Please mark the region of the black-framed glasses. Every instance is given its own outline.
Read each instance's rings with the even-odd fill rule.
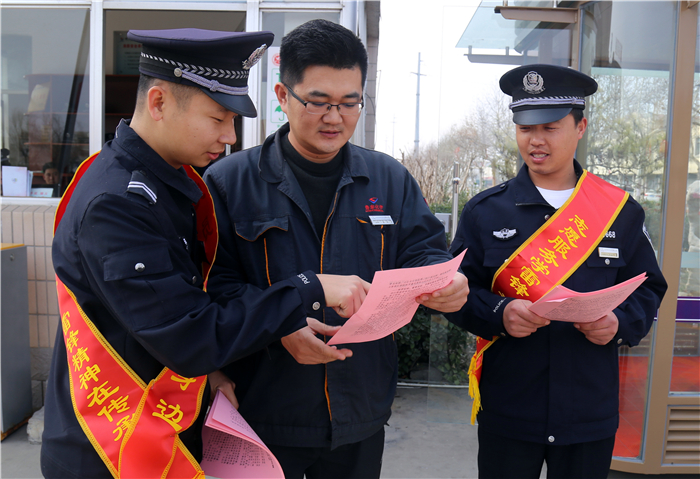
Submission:
[[[355,103],[349,103],[333,104],[326,102],[318,102],[306,101],[299,97],[287,84],[283,83],[283,84],[294,98],[298,100],[305,108],[308,113],[318,115],[328,114],[332,107],[337,107],[340,115],[344,115],[351,116],[360,114],[363,107],[363,101]]]

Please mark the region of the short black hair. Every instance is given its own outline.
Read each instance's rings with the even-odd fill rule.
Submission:
[[[44,164],[42,168],[42,173],[44,173],[49,169],[54,169],[58,170],[58,169],[55,163],[51,162],[48,162]]]
[[[570,114],[572,115],[575,122],[576,127],[584,117],[584,113],[583,109],[573,108]]]
[[[178,106],[182,109],[186,108],[190,100],[195,93],[200,92],[199,88],[192,86],[179,84],[156,78],[145,74],[140,74],[137,90],[137,99],[136,104],[138,108],[145,99],[149,89],[160,82],[169,84],[170,88],[178,103]]]
[[[305,70],[310,66],[327,66],[337,69],[351,69],[359,65],[361,72],[363,89],[367,77],[368,61],[367,51],[361,41],[353,32],[338,24],[322,19],[315,19],[301,25],[285,35],[281,43],[280,56],[280,81],[290,86],[294,86],[302,82]]]

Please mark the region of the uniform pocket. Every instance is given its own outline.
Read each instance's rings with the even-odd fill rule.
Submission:
[[[173,267],[168,250],[168,245],[165,243],[160,244],[136,247],[106,255],[102,259],[104,267],[104,281],[112,281],[141,276],[150,275],[171,271]]]
[[[605,268],[609,269],[614,268],[618,268],[626,266],[626,263],[620,252],[618,258],[610,258],[600,257],[597,249],[587,258],[586,262],[587,266],[593,268]]]
[[[240,221],[235,223],[235,230],[237,235],[246,240],[252,242],[256,240],[267,231],[274,228],[287,232],[288,228],[289,220],[287,216],[261,220]]]
[[[580,292],[586,292],[593,291],[609,287],[615,285],[619,269],[626,266],[626,262],[621,251],[618,247],[618,258],[612,258],[600,257],[597,247],[586,260],[585,265],[586,271],[579,274],[572,275],[566,286]]]
[[[364,278],[372,278],[375,271],[379,271],[392,268],[395,262],[395,258],[387,256],[389,252],[394,253],[396,249],[389,247],[393,231],[397,226],[396,224],[388,225],[373,225],[368,217],[355,217],[355,230],[357,234],[353,236],[357,250],[356,256],[359,262],[358,266],[359,270],[357,274]]]
[[[484,253],[483,267],[493,268],[497,269],[501,267],[508,258],[512,255],[516,248],[512,247],[513,248],[496,248],[486,249]]]
[[[238,249],[238,254],[249,281],[259,287],[263,287],[288,278],[299,273],[297,259],[302,253],[296,250],[297,240],[290,239],[288,232],[290,228],[290,219],[287,215],[278,217],[261,219],[248,219],[235,222],[234,226],[236,234],[239,238],[236,242]]]
[[[121,319],[129,324],[134,331],[146,329],[186,314],[194,305],[194,298],[190,293],[192,285],[187,272],[179,270],[175,271],[170,256],[168,246],[165,242],[153,245],[141,246],[103,256],[104,274],[105,282],[122,282],[109,290],[119,291],[122,296],[119,308],[126,307],[130,313],[121,315]]]

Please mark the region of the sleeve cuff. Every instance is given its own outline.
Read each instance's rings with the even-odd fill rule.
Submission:
[[[506,306],[516,298],[503,297],[495,304],[493,311],[494,315],[494,319],[493,323],[497,330],[495,336],[506,337],[508,336],[507,332],[503,323],[503,316]]]
[[[626,325],[626,321],[624,321],[625,313],[619,307],[612,310],[618,320],[618,330],[617,332],[611,341],[613,343],[618,347],[625,345],[630,345],[631,332]]]
[[[309,270],[292,277],[291,280],[296,287],[302,299],[302,306],[305,310],[308,317],[312,317],[321,321],[323,309],[326,307],[325,300],[325,295],[321,284],[318,278],[314,272]]]

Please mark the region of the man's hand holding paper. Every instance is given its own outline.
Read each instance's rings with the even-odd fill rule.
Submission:
[[[570,322],[594,344],[605,345],[617,334],[619,325],[617,317],[612,311],[624,301],[646,278],[646,274],[641,274],[624,282],[602,290],[584,293],[578,293],[562,286],[558,286],[534,303],[524,300],[513,300],[504,308],[503,324],[510,337],[520,338],[528,336],[541,327],[549,325],[551,320]]]
[[[371,289],[360,309],[350,318],[328,343],[329,345],[372,341],[389,335],[410,321],[424,295],[430,296],[424,303],[437,304],[442,308],[455,308],[461,299],[465,300],[459,306],[464,304],[468,290],[466,278],[459,277],[457,271],[465,252],[457,257],[444,263],[414,268],[405,268],[377,272],[374,277]],[[447,286],[456,280],[457,284],[452,289]],[[443,290],[439,295],[431,295],[439,290]]]
[[[297,331],[281,339],[282,344],[298,363],[310,365],[313,364],[324,364],[338,360],[343,360],[353,355],[352,351],[348,349],[338,349],[334,346],[330,346],[315,335],[333,336],[340,328],[340,326],[332,326],[326,325],[312,318],[307,318],[308,326]]]
[[[317,276],[324,290],[325,298],[327,306],[332,307],[340,316],[348,318],[352,316],[360,307],[364,300],[370,288],[371,284],[354,275],[349,276],[326,274],[318,274]]]
[[[299,364],[324,364],[338,360],[342,360],[352,356],[352,351],[348,349],[339,349],[328,345],[316,335],[333,336],[341,327],[326,325],[312,318],[307,318],[307,326],[281,339],[283,345]],[[324,290],[326,305],[333,308],[340,316],[349,317],[358,310],[365,299],[371,285],[357,276],[351,276],[320,274],[317,276]]]
[[[422,294],[416,300],[422,305],[435,310],[443,312],[454,312],[459,311],[466,302],[469,293],[468,280],[461,272],[456,272],[451,283],[445,287],[437,290],[430,294]]]
[[[504,309],[503,318],[503,324],[506,331],[511,337],[520,338],[526,337],[530,335],[540,328],[549,325],[551,321],[539,316],[531,311],[530,307],[533,303],[527,300],[518,300],[516,299],[508,303]]]
[[[619,325],[617,316],[612,311],[605,316],[595,321],[586,323],[575,323],[574,326],[585,335],[588,340],[598,345],[606,345],[617,333]]]
[[[580,323],[596,322],[603,319],[632,294],[646,279],[646,272],[628,280],[605,289],[584,293],[578,293],[562,286],[557,286],[537,301],[529,306],[529,310],[542,317],[552,320]]]

